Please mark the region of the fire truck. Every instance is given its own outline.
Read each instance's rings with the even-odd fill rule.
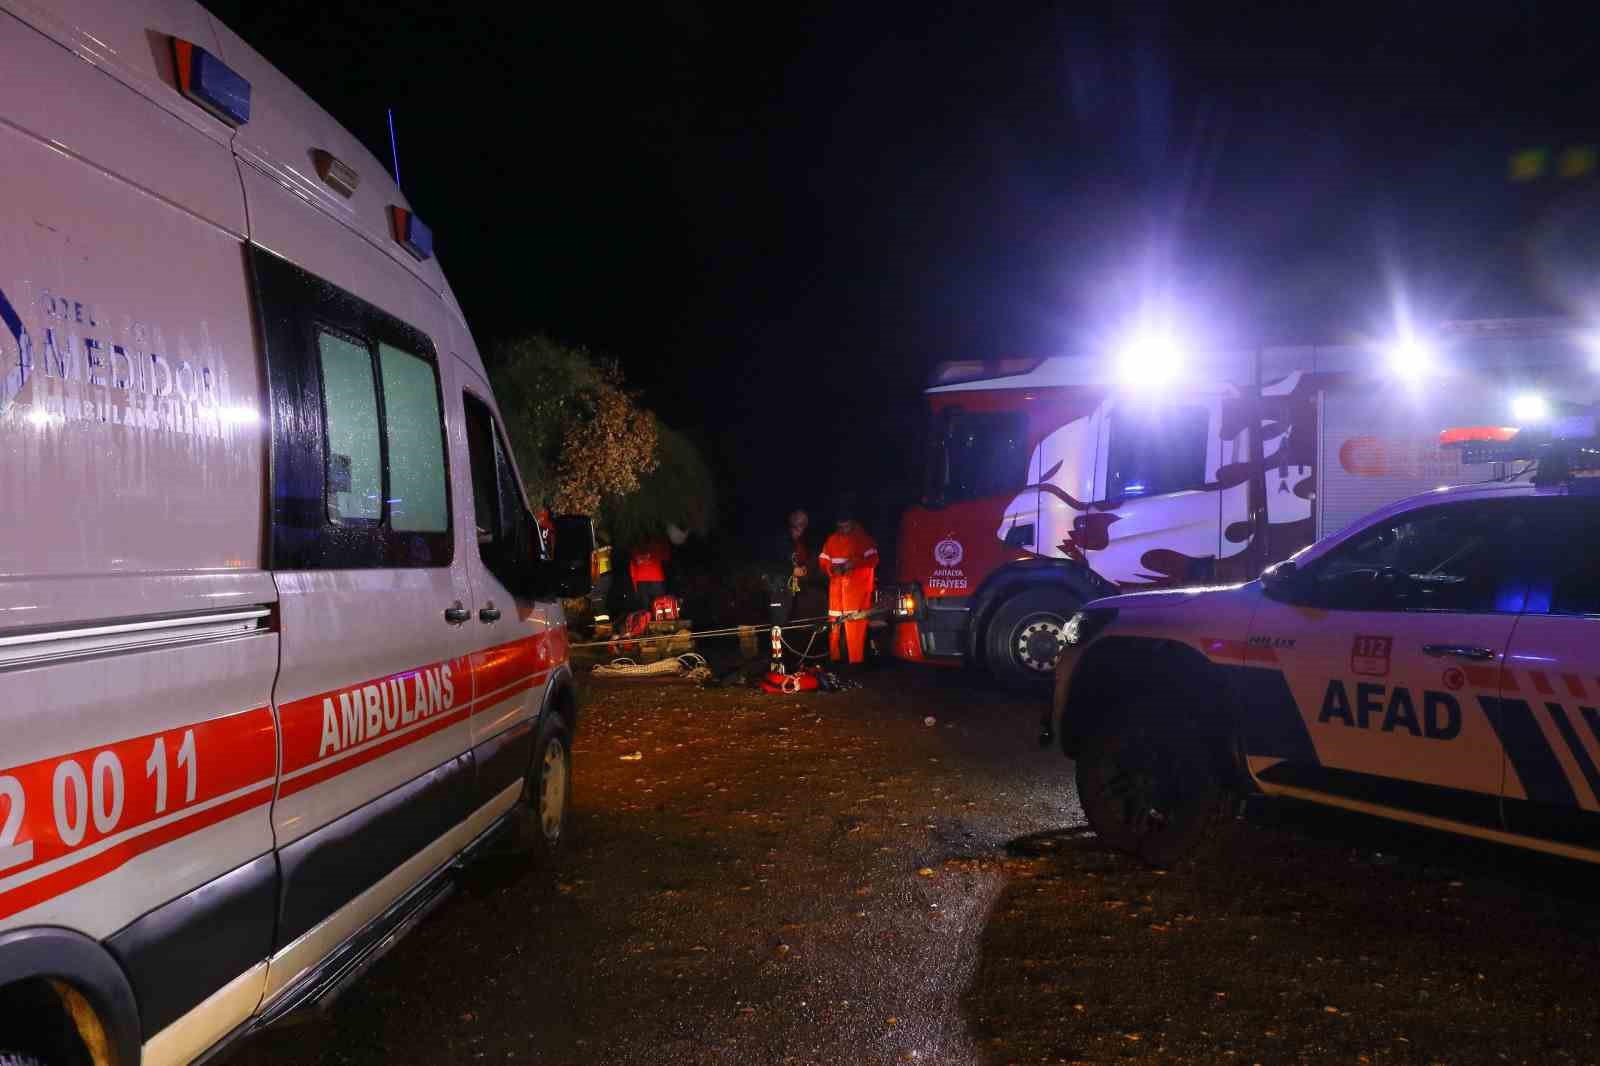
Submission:
[[[1385,342],[1270,346],[1188,354],[1167,342],[1112,354],[939,364],[925,393],[930,426],[923,496],[900,520],[894,582],[881,586],[880,601],[891,611],[892,653],[900,659],[949,665],[980,664],[1009,684],[1049,683],[1061,647],[1063,626],[1080,604],[1119,591],[1240,582],[1379,507],[1414,493],[1503,477],[1503,465],[1439,444],[1438,426],[1480,426],[1508,432],[1555,417],[1566,405],[1594,402],[1599,381],[1593,339],[1564,318],[1449,321],[1425,333],[1406,331]]]

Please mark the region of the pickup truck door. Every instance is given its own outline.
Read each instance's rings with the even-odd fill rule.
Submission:
[[[1430,504],[1383,518],[1345,540],[1299,573],[1289,600],[1265,598],[1254,616],[1246,654],[1265,670],[1251,689],[1245,743],[1252,773],[1266,790],[1378,813],[1498,829],[1502,760],[1498,715],[1505,652],[1529,591],[1519,558],[1533,521],[1524,498]]]

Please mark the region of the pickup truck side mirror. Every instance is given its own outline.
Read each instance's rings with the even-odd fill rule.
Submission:
[[[1279,602],[1304,605],[1309,603],[1307,575],[1299,569],[1293,560],[1285,560],[1264,569],[1260,578],[1264,594],[1269,598]]]

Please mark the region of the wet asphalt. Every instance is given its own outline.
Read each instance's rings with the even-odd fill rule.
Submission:
[[[860,691],[787,697],[670,683],[614,682],[589,684],[577,743],[574,806],[565,853],[543,870],[514,855],[492,856],[467,872],[459,892],[320,1018],[252,1037],[228,1057],[235,1064],[545,1063],[562,1064],[1161,1062],[1599,1062],[1592,991],[1600,966],[1599,881],[1592,870],[1311,812],[1265,808],[1228,827],[1198,861],[1154,872],[1103,850],[1084,827],[1067,760],[1036,747],[1040,698],[1005,692],[968,673],[892,666],[867,676]]]

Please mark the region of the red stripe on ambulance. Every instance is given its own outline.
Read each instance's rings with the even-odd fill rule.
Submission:
[[[260,708],[0,770],[0,919],[96,879],[146,851],[270,801],[278,761],[271,710]]]
[[[284,760],[279,796],[290,796],[423,739],[544,681],[548,668],[566,657],[566,636],[563,628],[452,659],[292,701],[280,707]],[[481,694],[477,699],[467,698],[474,689]]]
[[[0,770],[0,920],[79,887],[160,846],[270,802],[279,777],[278,742],[281,729],[283,763],[279,795],[291,795],[420,740],[540,684],[569,654],[564,627],[479,652],[294,701],[279,707],[277,730],[271,708],[263,707]],[[468,698],[475,680],[481,699]]]

